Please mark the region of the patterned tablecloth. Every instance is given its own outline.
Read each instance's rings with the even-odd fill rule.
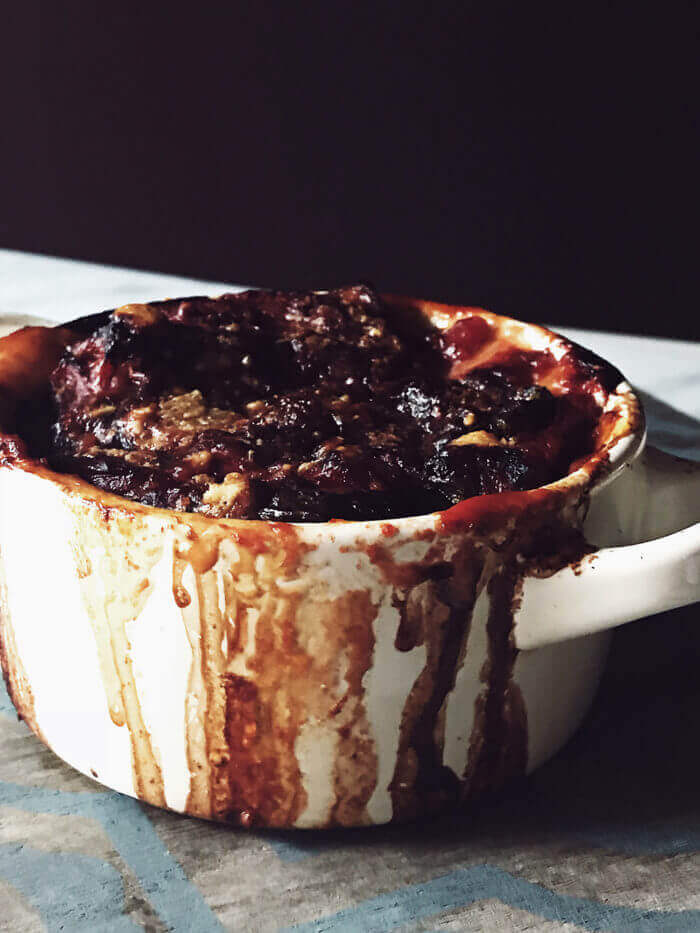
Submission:
[[[700,610],[697,606],[633,624],[616,632],[609,665],[593,710],[575,739],[551,762],[507,794],[484,801],[461,819],[413,827],[324,832],[250,832],[228,829],[154,809],[104,789],[61,762],[20,723],[6,694],[0,692],[0,930],[126,931],[301,930],[317,931],[520,930],[700,930],[700,806],[697,720],[700,713]],[[0,315],[34,314],[58,321],[131,300],[222,290],[225,286],[0,251]],[[700,346],[670,341],[566,331],[614,360],[646,394],[654,442],[700,460]]]

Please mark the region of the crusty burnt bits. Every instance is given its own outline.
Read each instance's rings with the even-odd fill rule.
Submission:
[[[507,349],[485,369],[464,366],[490,338],[488,321],[476,316],[458,321],[444,332],[429,325],[407,327],[370,287],[360,285],[325,291],[301,292],[260,291],[123,306],[86,336],[70,344],[52,375],[54,414],[48,457],[54,468],[82,476],[98,487],[147,504],[226,517],[305,522],[338,519],[385,519],[440,510],[475,495],[533,488],[566,475],[572,462],[591,452],[600,411],[589,385],[598,375],[596,364],[572,353],[570,381],[563,394],[554,394],[537,383],[554,363],[550,353]]]

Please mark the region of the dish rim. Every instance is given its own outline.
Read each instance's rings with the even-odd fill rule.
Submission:
[[[18,469],[33,474],[60,487],[65,494],[112,513],[119,513],[126,517],[145,516],[188,524],[201,532],[216,527],[233,531],[291,528],[299,534],[329,532],[334,540],[352,538],[360,530],[386,535],[387,526],[391,527],[390,534],[404,533],[411,536],[427,528],[468,526],[490,512],[500,512],[507,501],[510,510],[517,512],[542,498],[557,499],[562,496],[596,493],[612,482],[642,450],[646,439],[646,427],[642,403],[624,377],[609,394],[602,414],[616,413],[602,439],[575,470],[548,484],[523,491],[494,493],[467,498],[443,510],[397,518],[357,519],[333,519],[323,522],[283,522],[258,519],[226,518],[153,506],[106,491],[73,474],[59,472],[31,456],[0,460],[0,468]],[[518,346],[514,338],[519,336],[521,349],[539,342],[543,348],[576,351],[584,348],[543,325],[524,321],[495,313],[479,307],[448,304],[394,294],[382,294],[382,298],[392,312],[415,311],[442,330],[464,317],[478,316],[492,324],[508,344]],[[78,318],[68,323],[41,328],[47,330],[68,329],[89,321],[95,323],[112,312],[108,310]],[[0,426],[0,439],[18,435]],[[17,331],[0,338],[0,349],[8,338],[16,335]],[[614,365],[593,353],[598,360],[614,369]]]

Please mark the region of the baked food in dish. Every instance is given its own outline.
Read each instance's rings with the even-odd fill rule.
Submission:
[[[55,469],[79,475],[103,489],[147,504],[222,517],[295,522],[393,518],[439,511],[475,495],[536,488],[565,476],[574,463],[592,452],[605,393],[619,381],[619,373],[570,345],[563,361],[549,348],[526,350],[506,345],[486,316],[464,315],[445,330],[403,315],[397,316],[373,289],[360,285],[326,291],[300,292],[249,291],[213,299],[193,298],[123,306],[69,344],[51,379],[55,412],[45,455]]]
[[[524,579],[578,560],[588,547],[581,533],[589,495],[619,475],[638,453],[645,425],[634,394],[615,371],[547,329],[470,308],[385,296],[382,300],[363,289],[303,298],[302,326],[286,319],[297,298],[270,294],[131,307],[74,322],[65,328],[28,328],[0,340],[0,661],[17,710],[41,739],[68,763],[105,784],[161,807],[247,826],[346,826],[410,819],[448,808],[537,767],[571,733],[590,700],[606,645],[599,635],[577,641],[574,664],[567,644],[517,650]],[[98,433],[132,423],[137,411],[199,390],[207,413],[232,411],[248,422],[249,397],[266,405],[282,394],[251,385],[257,396],[231,396],[245,382],[241,369],[257,369],[217,337],[223,328],[196,326],[177,317],[231,307],[250,311],[251,326],[242,330],[253,346],[277,328],[306,327],[316,317],[339,320],[323,337],[286,330],[267,346],[280,356],[262,357],[260,373],[281,382],[284,361],[302,385],[327,389],[327,408],[341,395],[331,392],[333,367],[374,393],[363,410],[371,418],[377,398],[391,396],[408,429],[424,440],[422,467],[441,450],[497,449],[492,437],[487,444],[453,443],[476,430],[487,433],[554,482],[521,491],[522,473],[469,473],[500,485],[449,488],[457,474],[435,474],[437,491],[450,506],[440,510],[380,520],[272,522],[202,513],[200,500],[184,501],[184,480],[221,473],[174,475],[173,486],[158,484],[166,470],[133,474],[149,484],[130,487],[129,455],[151,452]],[[486,376],[502,412],[546,408],[536,430],[513,415],[504,427],[486,422],[498,406],[476,405],[487,391],[471,393],[475,423],[464,410],[445,438],[444,398]],[[312,505],[337,518],[345,502],[351,515],[386,514],[394,487],[320,490]],[[361,328],[336,339],[363,301],[380,311],[368,317],[387,320],[376,335],[377,352],[361,359]],[[163,449],[186,454],[193,448],[179,421]],[[270,456],[286,426],[256,438],[249,448]],[[399,511],[422,511],[424,488],[410,484]],[[410,382],[415,376],[438,385],[427,412],[418,403],[429,394]],[[376,451],[370,432],[360,435],[360,454]],[[106,464],[94,483],[75,474]],[[566,599],[555,611],[566,639]],[[247,516],[261,515],[255,486]],[[251,485],[274,486],[240,469]],[[375,495],[376,512],[355,508]],[[176,347],[162,336],[187,335]]]

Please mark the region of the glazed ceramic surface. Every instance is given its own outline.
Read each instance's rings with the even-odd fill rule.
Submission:
[[[442,514],[383,522],[289,525],[221,520],[149,508],[114,497],[27,460],[0,468],[0,547],[3,664],[15,704],[35,732],[64,760],[109,786],[170,809],[248,825],[312,827],[367,824],[406,819],[448,807],[536,767],[569,737],[588,707],[601,672],[611,626],[698,597],[698,526],[679,532],[680,522],[696,519],[698,476],[682,464],[634,462],[643,444],[643,425],[633,393],[623,383],[609,401],[610,426],[595,463],[540,491],[472,500]],[[569,568],[520,561],[544,536],[580,530],[592,490],[597,496],[589,516],[596,544],[611,546]],[[640,503],[634,483],[669,489],[669,505],[630,538]],[[492,317],[509,340],[529,347],[556,347],[559,338],[540,328]],[[655,561],[644,592],[630,600],[629,579],[639,579],[640,554],[653,552]],[[433,305],[421,308],[438,322],[459,312]],[[667,533],[651,546],[631,543]]]

